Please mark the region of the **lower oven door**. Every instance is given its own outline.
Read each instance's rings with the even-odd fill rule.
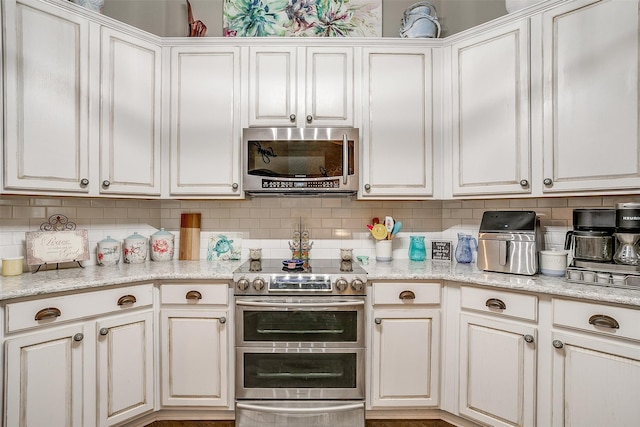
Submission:
[[[361,427],[365,426],[364,401],[236,401],[236,427]]]
[[[237,347],[236,352],[236,397],[242,399],[364,399],[364,349],[334,348],[317,349],[301,348],[269,348]]]

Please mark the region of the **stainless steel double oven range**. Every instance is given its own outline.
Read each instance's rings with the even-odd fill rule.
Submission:
[[[235,298],[235,313],[236,427],[309,427],[364,427],[364,364],[365,356],[364,320],[367,273],[357,264],[338,260],[313,260],[297,269],[287,269],[281,260],[246,261],[234,274]]]

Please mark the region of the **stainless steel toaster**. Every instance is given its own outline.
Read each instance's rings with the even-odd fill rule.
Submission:
[[[538,254],[542,247],[542,240],[538,217],[534,211],[486,211],[483,215],[479,231],[477,264],[479,269],[489,271],[527,275],[535,275],[538,271]]]

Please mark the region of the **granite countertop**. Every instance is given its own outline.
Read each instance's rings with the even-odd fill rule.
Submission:
[[[92,266],[26,273],[18,276],[0,277],[0,301],[18,298],[81,290],[155,280],[231,280],[235,269],[241,265],[242,261],[209,262],[205,260],[195,261],[181,261],[175,260],[170,262],[147,262],[143,264],[121,264],[111,267]],[[442,280],[501,288],[507,290],[522,291],[636,306],[640,307],[640,290],[617,288],[566,282],[563,278],[549,277],[541,275],[529,276],[486,272],[478,270],[476,264],[462,264],[432,261],[416,262],[408,260],[395,260],[391,262],[371,262],[363,267],[367,270],[369,280]]]

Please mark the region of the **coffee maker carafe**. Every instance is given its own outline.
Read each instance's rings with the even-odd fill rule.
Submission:
[[[617,240],[617,248],[613,258],[615,263],[619,264],[636,266],[640,265],[640,203],[618,203],[616,206],[616,231],[614,234]]]
[[[614,251],[614,235],[616,223],[616,209],[574,209],[573,214],[573,229],[567,233],[565,241],[565,250],[570,250],[574,263],[582,261],[602,263],[612,263]]]

